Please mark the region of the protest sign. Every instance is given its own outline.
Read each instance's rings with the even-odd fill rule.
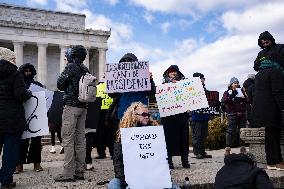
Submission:
[[[23,132],[22,139],[45,135],[49,134],[48,123],[47,114],[46,103],[45,94],[44,90],[39,92],[33,92],[33,97],[24,103],[25,115],[28,126],[28,130]]]
[[[190,78],[185,80],[179,81],[175,83],[167,83],[160,85],[156,87],[156,97],[157,103],[161,117],[164,117],[177,114],[186,112],[188,110],[196,110],[202,108],[207,108],[208,104],[204,90],[201,82],[199,78]]]
[[[214,115],[219,115],[220,113],[220,109],[219,92],[217,91],[208,91],[208,89],[205,93],[206,95],[209,107],[208,108],[204,108],[193,111],[197,113],[198,113]]]
[[[142,189],[153,189],[170,188],[172,187],[171,178],[169,167],[167,160],[167,153],[165,140],[163,126],[146,126],[148,127],[143,127],[121,128],[121,137],[123,157],[125,177],[125,179],[128,184],[129,188]]]
[[[147,62],[120,62],[122,63],[106,64],[105,76],[107,85],[106,92],[109,93],[118,93],[136,91],[147,91],[151,90],[150,76],[149,71],[149,63]]]
[[[53,97],[54,92],[46,89],[34,84],[31,84],[29,88],[30,91],[35,92],[43,91],[45,92],[46,104],[47,109],[48,111],[52,103]]]

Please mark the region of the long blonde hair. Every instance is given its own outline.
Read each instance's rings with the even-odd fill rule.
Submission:
[[[135,127],[137,124],[138,123],[136,119],[135,118],[135,110],[138,108],[146,108],[148,107],[144,104],[140,102],[133,102],[127,109],[124,114],[119,124],[119,129],[117,131],[116,141],[119,141],[120,139],[120,128],[126,128]],[[149,121],[147,125],[158,125],[158,123],[156,121],[149,119]]]

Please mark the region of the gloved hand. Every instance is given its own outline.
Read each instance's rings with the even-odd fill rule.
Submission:
[[[232,94],[229,95],[229,96],[232,100],[235,96],[236,98],[237,93],[238,94],[237,90],[232,90]]]

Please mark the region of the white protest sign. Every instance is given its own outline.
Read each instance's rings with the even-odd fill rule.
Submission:
[[[35,92],[43,91],[45,92],[46,104],[47,109],[48,111],[52,103],[53,97],[54,92],[46,89],[34,84],[31,84],[29,88],[30,91]]]
[[[149,63],[147,62],[124,62],[120,63],[106,64],[105,77],[107,86],[106,91],[108,93],[118,93],[136,91],[147,91],[151,90],[150,76],[149,69]]]
[[[161,117],[164,117],[177,114],[186,112],[188,110],[195,110],[208,107],[208,102],[201,82],[199,78],[190,78],[185,80],[179,81],[175,83],[167,83],[160,85],[156,87],[156,98],[159,111]]]
[[[241,88],[237,88],[238,95],[237,93],[236,97],[244,98],[243,92],[242,92]]]
[[[170,188],[172,187],[171,178],[169,167],[167,160],[167,153],[165,140],[163,126],[148,126],[144,127],[120,128],[123,156],[125,179],[130,189],[155,189]]]
[[[22,138],[24,139],[33,137],[47,135],[49,134],[48,123],[47,113],[46,104],[45,94],[44,90],[39,92],[33,92],[33,96],[34,96],[24,103],[25,113],[26,120],[28,125],[28,130],[23,132]]]

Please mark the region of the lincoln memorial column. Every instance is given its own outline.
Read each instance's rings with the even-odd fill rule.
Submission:
[[[89,61],[89,49],[91,48],[86,48],[85,46],[87,53],[85,60],[84,59],[83,63],[88,69],[90,68]]]
[[[46,53],[46,49],[48,45],[49,44],[41,43],[37,43],[38,49],[38,65],[37,70],[38,68],[37,73],[38,73],[37,80],[41,82],[44,85],[48,84],[47,83],[47,68]]]
[[[99,74],[97,78],[98,80],[102,80],[102,78],[104,74],[105,70],[106,58],[106,53],[107,49],[100,48],[98,49],[99,53],[99,59],[98,64],[99,64],[98,68],[99,66],[99,70],[98,74]]]
[[[67,45],[59,45],[60,49],[60,73],[63,71],[67,63],[67,59],[65,62],[66,56],[65,58],[65,53],[68,47]]]
[[[16,64],[18,67],[22,65],[23,65],[23,48],[24,42],[20,41],[13,41],[15,55],[16,57]]]

